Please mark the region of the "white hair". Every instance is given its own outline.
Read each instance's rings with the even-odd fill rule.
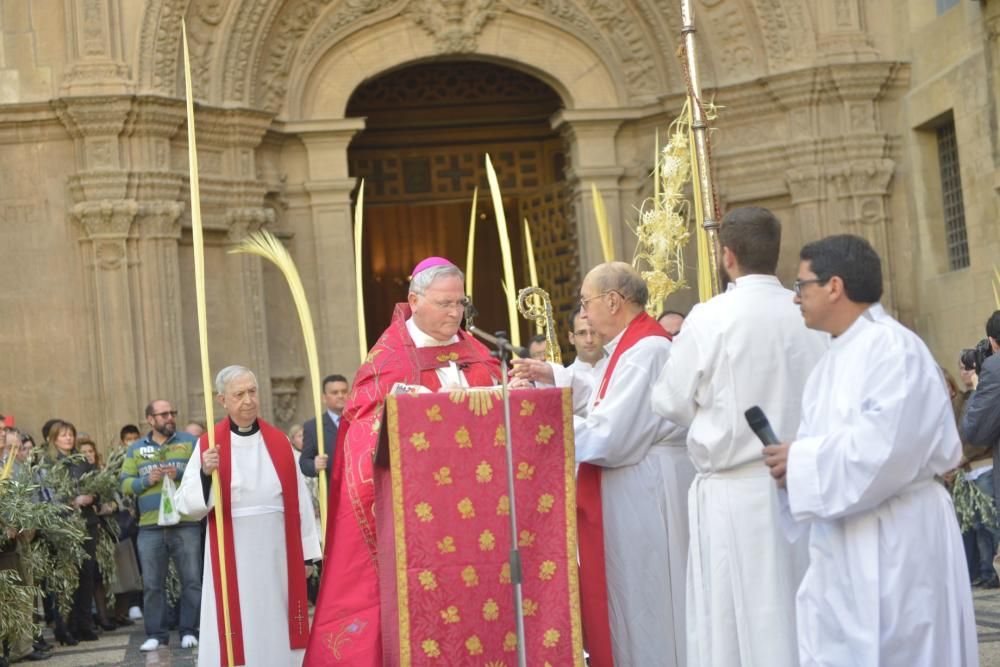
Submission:
[[[450,265],[440,265],[434,266],[423,271],[412,277],[409,287],[409,292],[422,296],[436,279],[441,277],[456,276],[464,285],[464,274],[457,266]]]
[[[224,395],[226,389],[230,383],[237,379],[248,375],[253,379],[255,388],[258,384],[257,379],[253,372],[248,368],[241,365],[231,365],[220,370],[215,379],[215,389],[219,395]]]

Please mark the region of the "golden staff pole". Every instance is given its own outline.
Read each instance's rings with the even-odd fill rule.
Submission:
[[[709,160],[707,132],[708,128],[701,102],[701,92],[695,45],[695,28],[693,15],[692,0],[681,0],[682,30],[688,80],[688,93],[692,116],[692,128],[697,171],[691,178],[696,179],[699,187],[703,220],[698,221],[706,232],[708,243],[708,254],[711,276],[712,295],[721,293],[721,283],[718,269],[721,252],[718,236],[719,222],[716,218],[715,196]]]
[[[185,21],[181,20],[182,34],[186,101],[192,234],[201,365],[208,443],[210,449],[216,446],[207,337],[207,312],[205,286],[205,266],[203,232],[200,205],[200,193],[189,52]],[[234,665],[230,611],[228,603],[228,583],[225,554],[224,524],[221,487],[218,468],[212,472],[212,487],[215,501],[214,508],[219,563],[218,568],[221,586],[227,661],[229,667]]]
[[[524,237],[526,246],[528,262],[530,286],[532,287],[539,288],[539,286],[530,226],[526,217],[523,221],[524,229]],[[543,304],[537,295],[536,295],[531,297],[534,302],[540,310]],[[543,327],[536,319],[536,334],[543,334]]]

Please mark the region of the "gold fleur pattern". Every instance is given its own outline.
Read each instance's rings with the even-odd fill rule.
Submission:
[[[499,447],[505,447],[506,441],[506,432],[504,424],[500,424],[497,428],[495,433],[494,442],[494,446]]]
[[[557,566],[555,562],[551,560],[547,560],[542,562],[539,568],[539,579],[543,581],[548,581],[552,579],[557,570]]]
[[[434,658],[440,657],[441,653],[438,642],[432,639],[427,639],[422,642],[421,646],[424,652],[427,657]]]
[[[466,587],[474,587],[479,585],[479,578],[475,567],[470,565],[464,568],[461,573],[462,579]]]
[[[535,408],[535,404],[533,402],[526,400],[522,400],[520,406],[520,416],[531,416],[534,412]]]
[[[440,405],[433,405],[432,407],[426,410],[426,416],[430,422],[441,422],[443,418]]]
[[[504,563],[501,568],[499,579],[500,584],[507,584],[511,583],[510,567],[509,563]]]
[[[483,618],[488,621],[495,621],[499,616],[499,606],[494,599],[490,598],[486,600],[483,606]]]
[[[498,499],[496,514],[499,516],[508,516],[510,511],[510,506],[509,497],[505,494]]]
[[[444,538],[436,543],[439,551],[442,555],[455,552],[456,548],[453,536],[445,536]]]
[[[482,532],[479,537],[479,547],[481,551],[492,551],[495,547],[495,538],[492,532],[487,529]]]
[[[551,511],[554,505],[554,495],[546,493],[539,497],[537,508],[538,513],[547,513]]]
[[[513,632],[507,632],[504,639],[503,649],[506,652],[516,651],[518,643],[516,634]]]
[[[436,575],[431,570],[423,570],[418,574],[418,579],[424,590],[433,590],[437,589]]]
[[[441,618],[445,624],[453,624],[457,623],[461,620],[457,606],[452,605],[443,610],[440,611]]]
[[[426,502],[421,502],[416,505],[414,509],[416,515],[421,522],[428,522],[433,521],[434,517],[432,508],[430,504]]]
[[[430,445],[425,436],[425,432],[420,432],[418,433],[414,433],[410,438],[410,442],[417,451],[426,451]]]
[[[522,602],[522,607],[524,615],[528,617],[534,616],[538,610],[538,604],[530,599],[526,598]]]
[[[433,476],[437,486],[444,486],[453,484],[453,480],[451,476],[451,472],[450,467],[444,466],[434,473]]]
[[[535,467],[526,462],[520,462],[517,469],[516,478],[520,480],[532,480],[535,472]]]
[[[502,661],[498,660],[491,660],[486,663],[484,667],[507,667],[506,663]]]
[[[462,519],[469,519],[475,517],[475,511],[473,503],[470,498],[466,497],[459,501],[457,508]]]
[[[455,351],[450,353],[437,355],[436,359],[439,362],[453,362],[459,360],[459,356]]]
[[[458,444],[460,448],[471,448],[472,444],[468,429],[464,425],[455,432],[455,440]]]
[[[467,639],[465,643],[466,648],[470,656],[479,655],[483,654],[483,646],[481,640],[475,635],[473,635]]]
[[[560,637],[560,633],[557,629],[550,628],[544,633],[543,640],[543,645],[547,648],[554,648],[558,644]]]
[[[535,539],[535,534],[527,530],[522,530],[520,533],[519,542],[519,546],[524,547],[528,547],[533,546]]]
[[[539,444],[548,444],[554,432],[554,430],[550,425],[543,424],[538,427],[538,432],[535,438],[535,442]]]
[[[485,460],[479,463],[476,469],[476,480],[480,483],[487,483],[493,480],[493,473],[492,466]]]

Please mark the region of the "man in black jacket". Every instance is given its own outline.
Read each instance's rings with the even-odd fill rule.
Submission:
[[[303,445],[299,461],[302,472],[309,477],[318,477],[318,469],[326,468],[328,475],[332,473],[333,453],[341,417],[349,390],[349,385],[344,375],[334,374],[324,378],[322,384],[322,393],[326,409],[323,415],[324,448],[327,453],[322,456],[318,455],[316,428],[316,419],[312,418],[304,423]]]
[[[994,464],[992,473],[994,498],[999,507],[998,493],[1000,493],[1000,447],[997,446],[1000,441],[1000,357],[997,353],[1000,349],[1000,310],[993,312],[986,324],[986,332],[993,354],[983,361],[976,388],[967,401],[961,423],[961,433],[964,441],[970,445],[988,446],[993,448],[993,460]]]

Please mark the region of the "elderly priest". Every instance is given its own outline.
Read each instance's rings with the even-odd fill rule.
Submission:
[[[305,561],[321,558],[316,522],[303,476],[295,462],[291,445],[283,433],[258,417],[258,383],[253,373],[243,366],[229,366],[218,373],[215,383],[218,399],[229,415],[215,426],[215,447],[208,448],[207,434],[203,435],[190,460],[176,499],[179,511],[195,518],[210,516],[202,592],[201,619],[205,631],[201,636],[198,667],[217,667],[227,664],[224,636],[223,603],[219,573],[219,555],[214,508],[217,499],[211,487],[211,474],[218,469],[220,477],[224,531],[224,550],[234,664],[267,667],[292,667],[301,665],[309,635]]]

